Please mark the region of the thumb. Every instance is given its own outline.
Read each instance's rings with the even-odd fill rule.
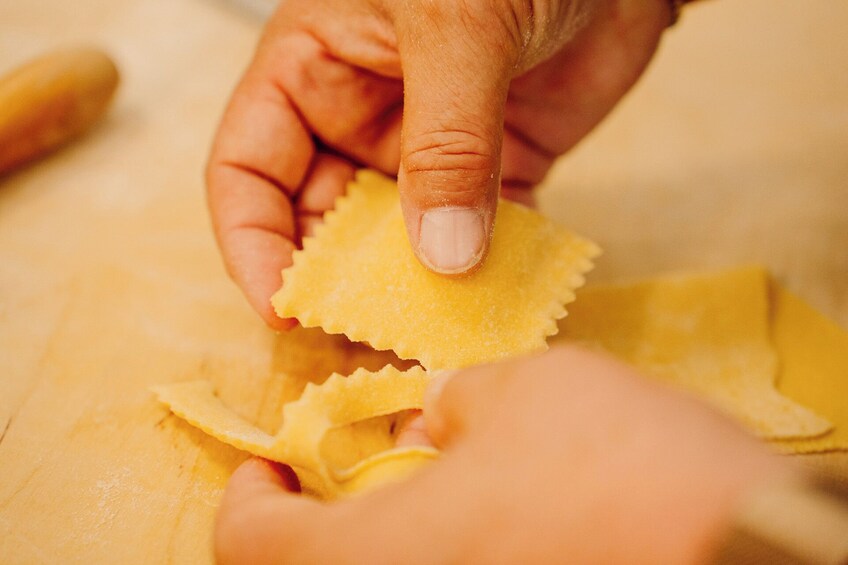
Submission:
[[[498,364],[478,366],[455,371],[443,371],[434,378],[426,391],[423,409],[427,433],[432,443],[441,448],[448,447],[494,420],[503,407],[503,393],[515,371],[515,362],[503,362]]]
[[[519,51],[507,32],[493,31],[491,20],[477,30],[467,14],[455,13],[468,9],[463,2],[428,2],[428,10],[419,10],[413,21],[398,21],[398,39],[404,77],[404,110],[401,143],[401,161],[398,175],[401,204],[410,242],[416,255],[425,267],[442,274],[462,274],[472,269],[484,259],[491,239],[500,183],[505,101]]]
[[[288,466],[256,458],[245,461],[234,473],[227,486],[217,515],[215,529],[215,546],[216,562],[224,564],[248,563],[252,564],[275,563],[283,555],[316,536],[315,528],[310,526],[324,509],[316,501],[293,494],[299,491],[299,483],[293,471]]]

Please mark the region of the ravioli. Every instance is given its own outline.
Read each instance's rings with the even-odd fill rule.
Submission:
[[[335,373],[321,385],[308,384],[299,400],[284,405],[282,426],[276,435],[270,435],[242,419],[218,400],[209,382],[197,381],[161,385],[153,389],[160,401],[167,405],[173,413],[217,439],[251,454],[290,465],[294,470],[305,492],[322,499],[331,499],[356,492],[362,492],[387,482],[399,480],[436,458],[438,451],[428,447],[394,447],[391,420],[395,414],[408,410],[422,408],[424,391],[431,377],[420,366],[402,372],[389,365],[377,372],[359,369],[347,378]]]
[[[767,274],[762,268],[752,267],[716,273],[667,276],[633,284],[600,286],[585,289],[562,325],[562,338],[581,341],[601,348],[661,380],[699,395],[742,422],[763,439],[785,439],[823,435],[831,429],[831,423],[809,409],[779,393],[776,387],[778,358],[770,338],[768,288]]]

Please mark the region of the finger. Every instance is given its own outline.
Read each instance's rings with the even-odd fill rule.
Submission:
[[[301,246],[303,238],[313,236],[315,228],[323,222],[323,216],[326,211],[333,209],[337,198],[344,194],[348,183],[353,180],[355,173],[355,166],[345,159],[325,152],[318,152],[315,157],[310,172],[303,185],[295,203],[295,212],[299,238],[298,242]]]
[[[295,203],[296,214],[310,214],[320,216],[327,211],[333,209],[336,199],[344,194],[347,184],[355,177],[355,166],[350,162],[340,157],[326,153],[319,152],[315,156],[310,172]]]
[[[218,562],[226,564],[243,563],[257,564],[287,562],[298,562],[297,555],[303,552],[310,537],[308,533],[320,528],[325,508],[314,500],[293,494],[298,490],[297,480],[290,468],[283,465],[255,458],[245,462],[235,471],[228,484],[217,515],[215,531],[215,551]]]
[[[250,304],[271,327],[281,330],[294,326],[293,320],[283,320],[276,315],[270,303],[270,296],[279,289],[282,283],[281,271],[291,265],[295,242],[296,232],[291,204],[286,195],[260,177],[241,169],[224,165],[217,165],[209,172],[207,184],[208,200],[214,230],[229,275],[241,289]]]
[[[501,389],[513,370],[513,364],[508,362],[469,368],[457,371],[445,371],[438,375],[429,386],[425,396],[424,411],[427,433],[432,443],[441,448],[448,447],[481,424],[492,420],[500,406]]]
[[[507,128],[523,140],[523,144],[505,147],[504,178],[518,178],[522,173],[520,169],[526,165],[526,159],[517,154],[531,146],[539,153],[556,156],[570,149],[604,118],[629,90],[648,64],[668,23],[668,6],[664,3],[623,2],[599,4],[600,9],[586,26],[557,54],[513,81],[506,109]],[[506,162],[514,164],[508,168]]]
[[[358,162],[392,175],[396,174],[398,167],[403,85],[399,80],[379,75],[367,69],[356,66],[330,52],[327,45],[315,35],[303,32],[287,34],[267,44],[269,52],[260,62],[262,68],[284,88],[309,129],[326,145]],[[281,58],[288,64],[279,65]]]
[[[297,218],[298,230],[301,237],[301,246],[302,244],[302,239],[308,237],[314,237],[316,228],[323,223],[323,217],[316,215],[302,215]]]
[[[502,154],[502,187],[519,184],[533,187],[542,181],[558,155],[549,151],[535,142],[532,135],[533,129],[540,127],[539,124],[528,124],[529,134],[511,124],[509,115],[507,112],[505,124],[504,140]],[[507,109],[511,108],[508,100]]]
[[[551,391],[559,389],[571,391],[568,397],[572,402],[580,393],[575,391],[592,389],[596,381],[608,380],[632,377],[632,370],[604,356],[573,346],[560,346],[540,355],[522,358],[455,371],[445,371],[438,375],[428,388],[425,398],[424,409],[427,431],[434,444],[446,448],[470,433],[483,430],[488,425],[510,419],[509,410],[518,410],[523,414],[536,413],[535,403],[549,401],[544,395],[534,395],[535,390]],[[519,419],[511,419],[510,425],[523,423]]]
[[[270,297],[281,285],[281,270],[291,264],[291,256],[297,236],[290,196],[296,193],[307,171],[314,152],[312,141],[285,93],[263,76],[249,70],[232,97],[219,129],[207,169],[207,196],[215,234],[229,274],[242,290],[250,303],[269,325],[278,329],[290,328],[294,321],[278,319],[270,304]]]
[[[537,204],[533,184],[510,182],[504,180],[501,189],[500,196],[504,199],[519,203],[530,208],[536,208]]]
[[[420,410],[414,410],[401,421],[398,425],[399,427],[396,438],[396,446],[400,447],[409,446],[432,446],[433,444],[427,433],[426,423],[423,414]]]
[[[310,165],[314,152],[311,134],[303,123],[287,92],[259,65],[254,63],[236,89],[225,112],[214,143],[210,166],[228,166],[242,169],[265,180],[290,196],[296,193]]]
[[[429,269],[442,274],[460,274],[468,271],[483,261],[491,238],[500,181],[504,107],[510,78],[518,58],[518,50],[509,34],[500,30],[487,10],[479,21],[458,2],[431,2],[424,8],[401,9],[397,19],[399,48],[404,70],[404,110],[401,144],[401,163],[398,178],[402,207],[410,242],[419,260]]]

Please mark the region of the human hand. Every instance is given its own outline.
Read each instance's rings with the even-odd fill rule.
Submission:
[[[255,459],[243,464],[232,477],[218,514],[215,551],[221,563],[535,563],[566,559],[575,563],[690,563],[707,557],[734,505],[750,488],[795,472],[775,457],[733,424],[691,398],[647,380],[615,361],[575,348],[563,348],[538,357],[461,371],[439,393],[431,389],[425,411],[429,435],[444,450],[440,459],[407,481],[328,505],[290,493],[296,481],[288,469]]]
[[[340,0],[285,0],[270,21],[253,60],[234,93],[222,121],[207,168],[208,201],[217,238],[227,269],[253,306],[271,326],[281,329],[294,324],[276,317],[268,300],[281,284],[280,271],[291,263],[292,251],[332,204],[359,165],[398,175],[402,207],[412,248],[425,266],[440,273],[455,274],[474,268],[486,256],[500,187],[503,196],[528,203],[532,197],[529,189],[543,178],[555,157],[569,149],[605,116],[641,74],[670,18],[668,0]]]

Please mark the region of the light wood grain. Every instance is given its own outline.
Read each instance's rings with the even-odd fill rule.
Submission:
[[[211,559],[211,523],[222,487],[242,455],[169,417],[146,390],[149,384],[200,377],[212,380],[227,403],[269,431],[279,423],[279,404],[297,395],[305,382],[362,365],[377,367],[392,359],[313,331],[277,336],[265,329],[224,275],[209,230],[202,195],[201,172],[209,141],[228,93],[249,57],[258,32],[256,22],[214,2],[157,0],[32,0],[0,3],[0,72],[62,43],[96,43],[115,56],[125,82],[109,118],[87,136],[47,160],[0,181],[0,555],[4,563],[74,562],[201,562]],[[746,262],[765,263],[796,291],[846,326],[848,321],[848,43],[843,33],[848,7],[842,0],[800,3],[789,0],[713,1],[694,6],[669,34],[645,80],[602,127],[556,167],[541,193],[543,210],[597,240],[607,249],[593,280],[630,278],[674,268],[699,268]],[[844,473],[848,457],[825,456],[818,463]]]

